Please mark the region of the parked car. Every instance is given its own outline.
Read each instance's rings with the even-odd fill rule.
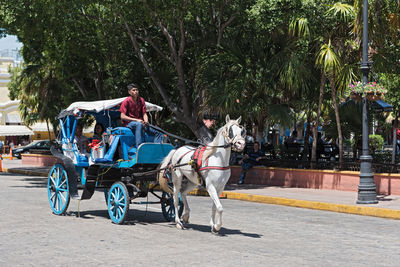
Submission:
[[[12,151],[13,158],[14,157],[21,159],[21,154],[26,153],[40,153],[51,154],[50,150],[51,142],[48,140],[36,140],[29,144],[28,145],[15,148]]]

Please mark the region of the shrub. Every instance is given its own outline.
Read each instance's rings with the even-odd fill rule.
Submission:
[[[384,140],[382,136],[378,135],[369,135],[369,146],[370,150],[374,151],[375,150],[383,150],[384,142]]]

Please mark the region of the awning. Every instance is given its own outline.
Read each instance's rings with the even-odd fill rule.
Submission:
[[[34,123],[34,124],[29,126],[30,129],[32,129],[32,131],[39,132],[39,131],[42,132],[46,132],[48,131],[46,122],[36,122],[38,123]],[[49,123],[49,130],[52,131],[53,131],[53,128],[51,123]]]
[[[22,122],[19,114],[14,114],[10,113],[12,114],[6,114],[6,123],[20,123]]]
[[[0,136],[19,136],[30,135],[34,135],[33,131],[30,130],[30,129],[23,125],[0,125]]]
[[[393,109],[393,107],[389,104],[381,100],[375,100],[377,101],[373,101],[371,107],[372,109],[378,112],[385,112],[392,111]]]

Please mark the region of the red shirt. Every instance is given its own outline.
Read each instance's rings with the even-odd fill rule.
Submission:
[[[130,96],[124,100],[121,104],[119,111],[130,117],[143,120],[143,117],[146,112],[145,100],[141,97],[138,97],[136,104],[131,96]],[[131,121],[126,121],[122,120],[123,126],[125,126]]]

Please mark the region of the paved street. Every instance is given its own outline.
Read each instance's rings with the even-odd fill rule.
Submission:
[[[323,264],[330,266],[396,266],[400,260],[400,221],[378,218],[238,201],[227,199],[223,200],[224,212],[224,222],[220,237],[212,235],[208,226],[211,203],[210,197],[189,196],[192,211],[190,223],[185,231],[178,231],[173,224],[164,221],[159,205],[144,205],[131,205],[128,223],[122,226],[112,224],[108,218],[103,193],[97,191],[92,199],[80,203],[80,218],[77,217],[78,201],[71,201],[67,216],[58,216],[52,215],[47,201],[46,178],[1,173],[0,178],[0,211],[2,215],[0,222],[0,266],[75,266],[90,265],[145,266],[154,265],[169,266],[173,264],[180,266],[319,266]]]

